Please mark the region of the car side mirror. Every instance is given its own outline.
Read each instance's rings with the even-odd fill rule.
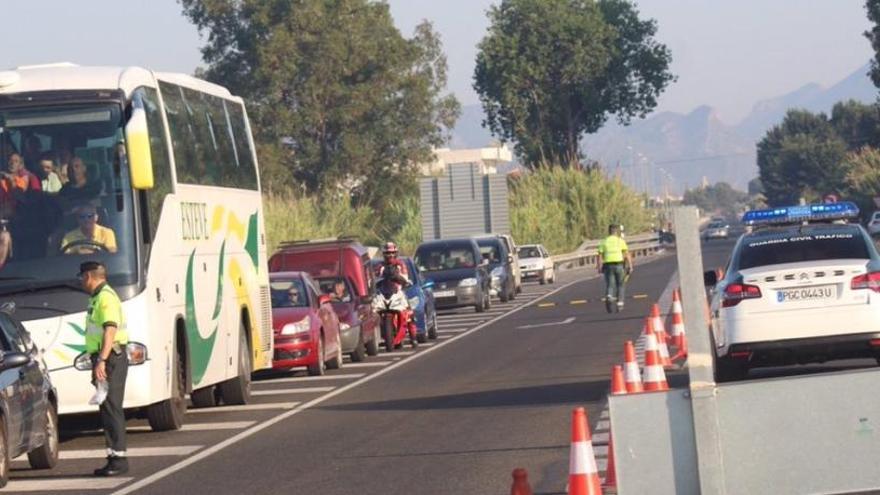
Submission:
[[[21,367],[29,363],[31,359],[29,355],[21,352],[5,352],[2,356],[2,360],[0,360],[0,370],[7,370]]]
[[[509,255],[508,258],[508,263],[511,263],[511,265],[514,261],[514,257],[511,255]]]
[[[715,286],[718,282],[718,273],[714,270],[704,271],[704,285],[710,288]]]
[[[323,294],[318,297],[318,300],[319,306],[330,303],[331,301],[330,296],[326,295],[327,294]]]

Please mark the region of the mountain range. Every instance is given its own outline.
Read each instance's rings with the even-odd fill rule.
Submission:
[[[836,102],[851,99],[867,103],[877,101],[878,91],[867,75],[867,64],[839,82],[827,88],[815,83],[807,84],[787,94],[757,102],[747,116],[739,123],[731,125],[720,120],[715,109],[704,104],[689,113],[659,112],[625,127],[611,121],[597,133],[582,139],[582,148],[587,158],[598,161],[610,174],[618,175],[630,185],[641,191],[649,190],[654,195],[665,193],[680,194],[686,189],[704,183],[727,182],[739,189],[745,190],[749,181],[758,175],[756,160],[756,144],[771,127],[781,122],[787,110],[797,108],[818,112],[829,112]],[[469,148],[486,146],[493,138],[482,126],[484,115],[480,105],[465,105],[452,136],[451,147]]]

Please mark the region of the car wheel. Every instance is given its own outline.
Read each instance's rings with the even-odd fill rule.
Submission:
[[[510,296],[511,290],[507,285],[509,284],[505,284],[499,291],[499,298],[502,303],[506,303],[510,300]]]
[[[372,356],[377,356],[379,353],[379,348],[381,337],[380,330],[377,324],[374,329],[373,336],[372,340],[366,344],[366,351],[367,355]]]
[[[324,358],[324,338],[322,334],[318,341],[318,345],[316,355],[316,362],[312,364],[307,366],[308,374],[311,376],[323,376],[326,371],[326,364]]]
[[[482,293],[485,291],[481,291],[479,295],[480,299],[480,301],[476,304],[475,305],[475,309],[477,313],[480,313],[485,312],[486,308],[486,296]]]
[[[327,362],[327,369],[337,370],[341,368],[343,363],[343,356],[341,344],[341,340],[337,337],[337,350],[336,355],[332,359]]]
[[[5,421],[0,418],[0,488],[5,487],[7,484],[9,479],[10,467],[11,462]]]
[[[192,405],[196,408],[212,407],[217,405],[215,386],[211,386],[192,391],[190,395]]]
[[[509,300],[515,300],[517,295],[521,289],[517,288],[515,285],[511,287],[510,293]]]
[[[548,281],[549,279],[546,271],[544,271],[541,276],[539,280],[539,284],[541,285],[545,285]]]
[[[417,333],[417,342],[420,343],[425,343],[428,341],[428,337],[427,333]]]
[[[49,404],[47,408],[45,430],[45,440],[43,445],[36,449],[28,453],[28,459],[30,466],[34,469],[51,469],[57,465],[59,454],[58,421],[56,411],[54,405]]]
[[[437,331],[438,329],[437,324],[436,309],[432,316],[432,323],[428,331],[428,335],[429,339],[437,339],[438,334]]]
[[[492,305],[491,298],[488,291],[486,291],[485,294],[485,299],[484,310],[486,311],[490,310]]]
[[[350,353],[350,357],[352,362],[360,362],[364,360],[367,353],[366,347],[363,341],[363,335],[362,332],[359,336],[359,340],[354,352]]]
[[[749,372],[748,363],[738,360],[732,360],[728,358],[718,357],[720,358],[716,358],[716,381],[723,382],[735,381],[745,379]]]

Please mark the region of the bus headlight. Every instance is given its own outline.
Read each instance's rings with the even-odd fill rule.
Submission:
[[[129,366],[144,364],[147,360],[147,349],[145,345],[135,342],[129,342],[126,347],[127,357],[128,355]]]

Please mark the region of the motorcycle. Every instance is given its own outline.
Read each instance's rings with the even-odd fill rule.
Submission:
[[[397,288],[398,281],[388,278],[383,278],[377,282],[377,291],[372,304],[374,310],[380,317],[380,328],[387,352],[392,352],[397,346],[402,344],[405,337],[409,334],[410,344],[415,349],[418,345],[416,335],[411,329],[410,324],[411,312],[405,293]]]

